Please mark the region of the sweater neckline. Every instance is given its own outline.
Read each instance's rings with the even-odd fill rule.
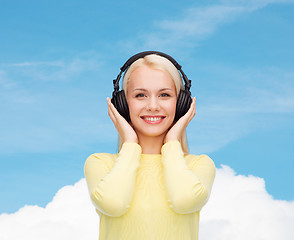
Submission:
[[[160,160],[161,158],[161,154],[143,154],[142,152],[141,156],[141,160],[150,160],[148,161],[153,160]]]

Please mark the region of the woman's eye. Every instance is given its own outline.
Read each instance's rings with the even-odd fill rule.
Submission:
[[[140,93],[134,96],[137,98],[141,98],[146,96],[142,93]]]
[[[170,97],[170,94],[166,93],[162,93],[161,95],[160,93],[160,97]]]

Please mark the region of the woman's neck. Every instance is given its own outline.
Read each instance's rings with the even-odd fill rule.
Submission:
[[[145,137],[138,137],[139,139],[139,145],[140,145],[142,149],[142,153],[145,154],[161,154],[161,149],[163,145],[164,137],[164,136],[153,137],[149,137],[143,136]]]

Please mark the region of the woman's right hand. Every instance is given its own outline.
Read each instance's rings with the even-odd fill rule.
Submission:
[[[137,135],[135,131],[131,125],[125,120],[125,118],[120,115],[120,114],[111,102],[111,98],[107,98],[108,106],[108,114],[115,126],[123,142],[134,142],[138,143],[138,140]]]

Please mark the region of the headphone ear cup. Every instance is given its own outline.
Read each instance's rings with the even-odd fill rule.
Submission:
[[[125,90],[123,90],[113,93],[113,98],[112,96],[111,102],[112,102],[114,106],[123,117],[129,122],[130,122],[130,119],[129,110],[126,98],[124,91]]]
[[[178,121],[181,117],[185,115],[189,109],[192,102],[191,94],[190,91],[186,90],[181,90],[178,96],[176,107],[176,112],[174,122]]]

